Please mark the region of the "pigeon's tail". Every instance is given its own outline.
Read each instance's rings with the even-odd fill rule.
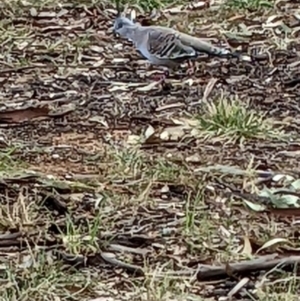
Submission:
[[[251,58],[249,57],[241,54],[237,52],[233,52],[227,49],[214,46],[196,37],[191,36],[183,33],[180,33],[180,40],[181,40],[183,44],[193,47],[196,51],[220,57],[235,57],[244,60],[248,60]]]

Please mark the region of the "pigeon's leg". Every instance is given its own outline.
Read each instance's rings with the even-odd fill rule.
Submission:
[[[151,79],[156,81],[159,82],[164,82],[166,78],[169,74],[168,75],[168,71],[166,71],[162,74],[161,72],[157,71],[152,73],[151,71],[153,71],[154,67],[152,64],[149,64],[148,67],[148,72],[149,70],[152,74],[147,78],[151,78]]]
[[[166,78],[169,76],[169,72],[167,71],[166,70],[163,74],[159,73],[158,73],[151,77],[153,78],[153,79],[159,82],[165,82]]]
[[[187,75],[191,75],[190,76],[194,74],[195,72],[195,63],[193,61],[189,60],[188,59],[188,64]]]

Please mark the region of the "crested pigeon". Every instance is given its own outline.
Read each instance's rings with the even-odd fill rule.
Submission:
[[[201,53],[222,57],[241,57],[241,55],[239,54],[223,48],[216,47],[200,39],[167,27],[157,26],[143,26],[132,21],[128,18],[119,15],[114,22],[114,32],[122,38],[124,38],[132,42],[139,51],[151,64],[165,66],[173,69],[178,67],[182,62],[187,60],[189,62],[190,59],[195,58]]]

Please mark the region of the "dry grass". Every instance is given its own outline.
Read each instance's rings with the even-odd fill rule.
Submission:
[[[242,276],[198,282],[194,274],[179,275],[178,271],[196,267],[199,263],[216,265],[250,259],[256,256],[277,252],[283,255],[297,254],[299,248],[297,218],[269,212],[258,212],[258,205],[266,205],[256,198],[268,189],[285,189],[297,193],[300,170],[299,149],[299,94],[297,86],[286,82],[297,78],[297,57],[293,56],[291,48],[297,46],[297,30],[292,27],[292,14],[300,13],[298,6],[286,1],[280,9],[271,1],[215,1],[213,7],[170,15],[169,9],[181,4],[156,1],[140,1],[140,8],[162,7],[170,22],[187,31],[210,38],[213,42],[268,55],[252,64],[212,58],[199,63],[197,73],[191,77],[179,73],[170,75],[171,88],[154,85],[149,76],[147,65],[128,43],[123,46],[111,35],[112,5],[101,1],[87,2],[78,0],[70,6],[66,0],[48,1],[8,1],[1,4],[0,40],[2,46],[0,60],[0,105],[1,135],[0,170],[1,174],[0,229],[1,270],[0,301],[23,300],[139,300],[143,301],[192,300],[225,300],[234,286],[242,280]],[[299,274],[296,268],[285,272],[278,268],[248,275],[249,281],[233,296],[233,300],[299,300]],[[298,208],[298,197],[276,198],[277,204]],[[109,261],[114,257],[122,263],[132,265],[123,267]],[[163,24],[167,21],[162,16],[155,22]],[[273,238],[282,238],[281,243],[273,244]],[[182,10],[189,9],[189,4],[183,3]],[[212,78],[217,79],[211,88]],[[291,11],[290,16],[282,11]]]

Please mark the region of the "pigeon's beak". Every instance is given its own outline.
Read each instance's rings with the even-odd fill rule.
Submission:
[[[113,34],[116,38],[118,36],[117,29],[118,28],[116,23],[114,23],[112,31]]]
[[[112,29],[112,34],[115,36],[117,36],[116,28],[115,25]]]
[[[114,37],[119,38],[119,35],[115,29],[113,29],[113,33]]]

